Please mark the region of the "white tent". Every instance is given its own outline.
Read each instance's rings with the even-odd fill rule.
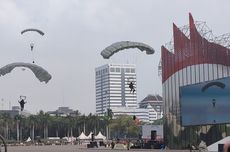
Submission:
[[[76,138],[81,140],[88,139],[88,137],[82,132],[82,133]]]
[[[105,140],[106,138],[104,135],[103,136],[101,132],[99,132],[95,137],[95,139],[100,139]]]
[[[218,145],[221,144],[229,143],[230,141],[230,136],[224,138],[223,139],[216,142],[211,145],[210,145],[207,147],[208,151],[218,151]]]
[[[89,139],[93,138],[92,137],[92,133],[93,134],[91,131],[90,134],[86,137]]]
[[[65,137],[61,138],[64,139],[68,141],[69,142],[77,141],[76,140],[76,138],[72,136],[73,137]]]
[[[28,139],[24,142],[30,142],[31,140],[31,138],[29,136]]]

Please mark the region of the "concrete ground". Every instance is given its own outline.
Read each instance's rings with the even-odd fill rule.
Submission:
[[[170,152],[189,152],[189,150],[166,150],[148,149],[129,149],[131,150],[123,149],[113,149],[100,147],[98,148],[86,148],[86,146],[84,145],[52,145],[48,146],[8,146],[8,152],[117,152],[121,151],[138,152],[163,152],[161,151]]]

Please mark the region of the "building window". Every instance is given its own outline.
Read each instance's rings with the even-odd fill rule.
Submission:
[[[128,68],[126,68],[125,71],[126,73],[130,73],[130,69]]]
[[[105,74],[106,73],[106,69],[103,69],[102,73]]]
[[[97,77],[99,75],[99,71],[97,71],[96,74]]]
[[[114,68],[110,68],[110,72],[115,72],[115,69]]]
[[[120,68],[116,68],[116,72],[120,72]]]
[[[131,73],[135,73],[135,69],[132,68],[131,71]]]

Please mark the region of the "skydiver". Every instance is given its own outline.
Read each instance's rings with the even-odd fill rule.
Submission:
[[[26,100],[21,98],[21,100],[17,102],[19,102],[20,103],[21,111],[23,111],[25,103],[28,103],[23,100]]]
[[[213,108],[215,108],[216,102],[216,100],[214,98],[212,104],[213,104]]]
[[[134,93],[135,92],[135,88],[133,82],[131,82],[129,83],[130,93],[133,92]]]
[[[32,50],[33,52],[34,44],[35,43],[30,43],[31,52]]]

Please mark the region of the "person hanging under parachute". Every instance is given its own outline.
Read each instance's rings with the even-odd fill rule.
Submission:
[[[134,81],[129,80],[132,78],[128,78],[128,85],[130,89],[130,93],[134,93],[136,91],[134,83]]]
[[[20,105],[21,109],[22,112],[24,109],[24,105],[28,102],[25,102],[26,96],[20,96],[20,100],[18,101]]]
[[[118,52],[128,49],[133,49],[135,48],[143,52],[145,51],[147,55],[149,55],[154,54],[155,50],[150,46],[146,44],[141,42],[127,41],[120,41],[116,42],[108,46],[102,50],[100,54],[101,54],[101,55],[104,59],[108,59],[112,56]],[[134,83],[134,81],[129,81],[129,79],[128,78],[128,82],[127,86],[128,85],[130,89],[130,94],[131,92],[134,93],[136,91]]]
[[[29,32],[34,32],[40,34],[38,35],[44,36],[45,33],[42,31],[38,29],[33,28],[29,28],[27,29],[26,29],[22,31],[21,30],[21,35],[23,35],[28,32],[31,33]],[[32,63],[35,63],[34,59],[34,55],[33,51],[35,43],[34,40],[30,39],[30,49],[32,53],[32,57],[33,59]]]
[[[132,82],[129,83],[130,93],[132,92],[133,94],[136,90],[135,89],[134,83]]]

